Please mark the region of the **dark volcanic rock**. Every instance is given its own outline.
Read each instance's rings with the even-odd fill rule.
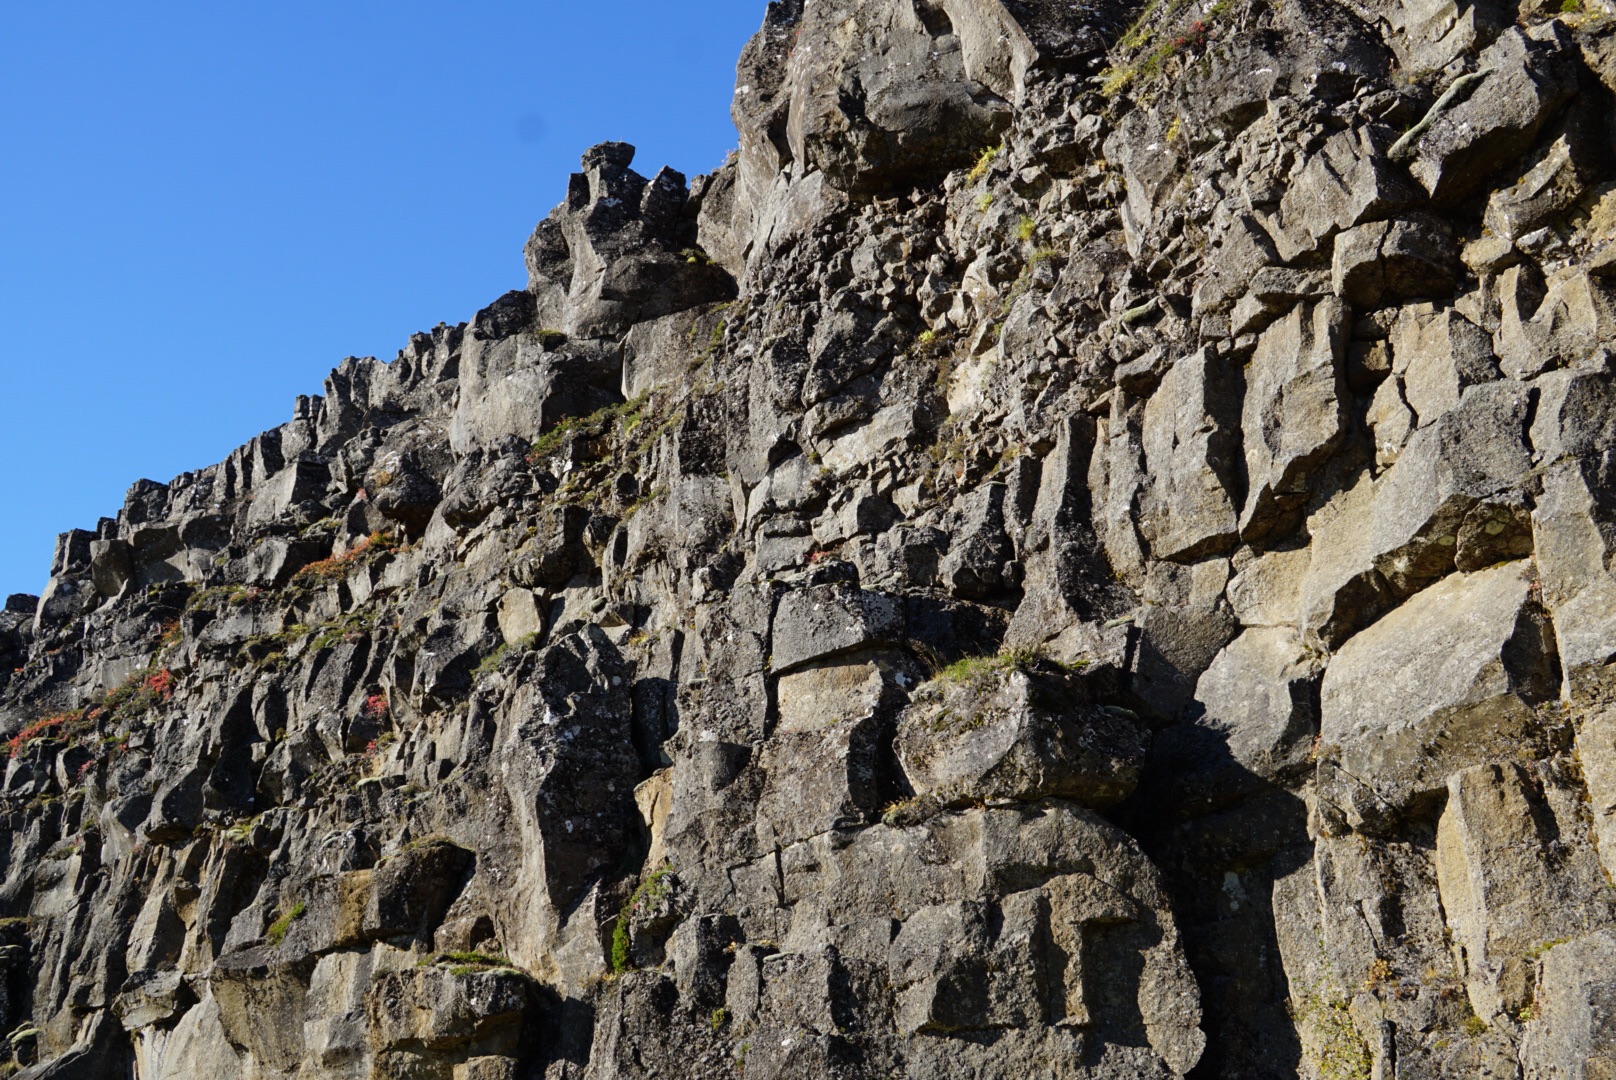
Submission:
[[[0,1073],[33,1078],[460,1080],[1140,1078],[1592,1077],[1610,1072],[1616,833],[1616,400],[1610,13],[1602,7],[1339,0],[1199,5],[942,0],[777,0],[736,70],[738,153],[711,176],[640,175],[626,143],[599,143],[525,246],[529,282],[457,325],[415,335],[392,362],[348,358],[288,420],[205,470],[133,486],[118,515],[61,536],[41,596],[10,596],[0,617]]]

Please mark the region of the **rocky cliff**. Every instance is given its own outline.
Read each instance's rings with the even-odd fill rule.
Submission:
[[[4,734],[0,1019],[6,1068],[32,1080],[814,1078],[1610,1078],[1616,1068],[1616,140],[1616,21],[1602,0],[1518,7],[1505,0],[776,0],[740,61],[734,107],[740,149],[712,176],[640,175],[625,144],[597,145],[525,247],[529,282],[458,325],[416,335],[392,362],[350,358],[283,424],[204,471],[134,486],[118,516],[61,537],[43,597],[11,597],[0,620],[0,733]]]

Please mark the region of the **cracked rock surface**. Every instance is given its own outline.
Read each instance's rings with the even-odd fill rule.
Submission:
[[[117,515],[61,536],[43,596],[11,596],[0,613],[0,1073],[37,1080],[612,1080],[713,1077],[1423,1080],[1616,1076],[1616,16],[1605,2],[1266,0],[774,0],[736,69],[737,151],[712,175],[641,174],[626,143],[600,143],[524,247],[529,282],[456,325],[415,335],[391,362],[350,357],[279,426],[203,471],[133,486]]]

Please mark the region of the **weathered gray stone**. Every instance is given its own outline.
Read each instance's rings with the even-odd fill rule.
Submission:
[[[919,795],[955,805],[985,800],[1063,798],[1097,808],[1125,799],[1136,784],[1146,745],[1144,729],[1126,711],[1093,704],[1073,677],[1039,667],[987,666],[953,678],[945,676],[926,685],[900,717],[895,749],[911,786]]]
[[[806,663],[876,644],[900,640],[904,626],[902,608],[893,598],[876,593],[829,585],[789,591],[780,598],[774,616],[772,634],[772,669],[784,673]]]
[[[1377,466],[1384,468],[1395,463],[1417,423],[1417,417],[1406,401],[1402,379],[1393,375],[1381,382],[1374,392],[1365,420],[1373,436]]]
[[[1245,565],[1229,580],[1227,594],[1234,614],[1242,626],[1295,626],[1298,621],[1303,579],[1307,574],[1311,557],[1309,549],[1304,547],[1266,553]]]
[[[1416,796],[1440,790],[1450,774],[1496,755],[1511,757],[1536,724],[1534,707],[1558,695],[1559,673],[1553,628],[1535,599],[1530,564],[1515,561],[1471,574],[1455,574],[1422,592],[1343,645],[1329,664],[1322,683],[1320,732],[1325,754],[1344,778],[1331,798],[1354,800],[1347,813],[1363,817],[1393,812]]]
[[[1394,216],[1414,202],[1415,191],[1374,143],[1367,129],[1340,132],[1330,137],[1294,176],[1279,207],[1280,227],[1273,233],[1280,257],[1288,262],[1311,252],[1343,230]]]
[[[638,176],[627,144],[598,144],[527,246],[528,283],[456,325],[413,336],[392,362],[349,358],[280,427],[169,483],[137,482],[116,516],[60,537],[45,589],[0,611],[0,1073],[86,1079],[611,1080],[669,1077],[1136,1080],[1579,1075],[1602,1068],[1616,805],[1616,553],[1608,105],[1616,54],[1597,14],[1423,0],[1213,8],[963,0],[778,0],[736,70],[737,155],[706,177]]]
[[[1582,271],[1558,275],[1541,293],[1526,267],[1513,267],[1500,280],[1501,319],[1496,339],[1505,372],[1515,378],[1529,378],[1553,368],[1585,366],[1595,361],[1597,350],[1616,336],[1616,298],[1609,285]]]
[[[1343,364],[1346,311],[1339,301],[1328,300],[1298,307],[1263,333],[1246,370],[1246,388],[1242,420],[1248,494],[1240,521],[1241,539],[1252,542],[1293,524],[1311,490],[1317,472],[1334,451],[1344,434],[1346,393]]]
[[[1522,1056],[1527,1080],[1547,1080],[1551,1077],[1569,1080],[1589,1080],[1616,1069],[1616,967],[1616,932],[1604,930],[1575,940],[1562,942],[1543,952],[1539,965],[1532,1021],[1526,1028]]]
[[[1444,413],[1457,407],[1467,387],[1498,378],[1498,363],[1492,355],[1492,341],[1486,333],[1451,308],[1422,304],[1404,307],[1392,329],[1393,371],[1401,379],[1402,395],[1420,425],[1429,424]]]
[[[1514,186],[1494,193],[1489,199],[1484,218],[1485,224],[1497,236],[1513,241],[1543,225],[1571,207],[1586,191],[1586,183],[1570,142],[1563,136],[1552,144]]]
[[[1448,798],[1436,834],[1436,868],[1443,907],[1453,932],[1472,1005],[1483,1019],[1518,1012],[1532,1000],[1532,962],[1547,944],[1579,936],[1612,919],[1612,904],[1602,887],[1601,872],[1587,845],[1569,846],[1583,826],[1574,819],[1575,796],[1545,800],[1543,780],[1512,763],[1479,765],[1458,772],[1448,781]]]
[[[579,338],[615,337],[634,324],[735,296],[735,283],[724,270],[698,250],[693,223],[686,211],[689,194],[684,175],[665,167],[649,182],[629,168],[635,149],[624,143],[603,143],[584,153],[581,172],[571,176],[566,201],[536,228],[525,249],[531,310],[541,329],[559,330]]]
[[[1311,767],[1312,742],[1318,726],[1316,696],[1324,661],[1303,646],[1295,630],[1287,627],[1260,627],[1246,630],[1220,653],[1196,684],[1196,699],[1205,705],[1205,713],[1196,723],[1226,735],[1229,754],[1242,766],[1267,780],[1290,779]]]
[[[1603,700],[1603,688],[1609,681],[1608,665],[1616,655],[1612,647],[1612,597],[1616,597],[1616,585],[1609,571],[1611,553],[1616,550],[1616,517],[1610,502],[1609,489],[1593,462],[1561,460],[1544,470],[1543,489],[1532,515],[1534,543],[1543,583],[1543,598],[1552,610],[1568,689],[1592,695],[1593,702]]]
[[[1005,509],[1006,486],[992,482],[963,499],[956,509],[949,550],[939,566],[942,580],[957,595],[965,599],[984,600],[1016,584],[1019,572],[1015,562],[1015,550],[1006,530]]]
[[[1576,81],[1563,40],[1551,34],[1546,40],[1532,40],[1520,28],[1510,28],[1478,56],[1477,79],[1467,94],[1437,114],[1412,146],[1409,170],[1439,204],[1451,204],[1474,192],[1489,175],[1527,150],[1540,130],[1576,92]]]
[[[1139,527],[1155,558],[1189,561],[1231,549],[1239,527],[1232,489],[1237,462],[1240,395],[1240,375],[1233,363],[1207,348],[1175,362],[1145,406],[1141,441],[1150,480],[1141,497]]]
[[[1375,307],[1385,303],[1424,297],[1447,297],[1457,284],[1458,249],[1446,224],[1429,214],[1372,223],[1349,229],[1336,238],[1332,260],[1332,284],[1336,294],[1358,307]]]
[[[1531,401],[1530,392],[1519,383],[1491,382],[1470,388],[1459,405],[1413,435],[1393,466],[1376,482],[1366,541],[1375,567],[1398,591],[1409,592],[1447,572],[1452,565],[1471,570],[1495,560],[1530,553],[1531,543],[1521,492],[1528,486],[1531,463],[1524,429]]]
[[[844,192],[872,194],[931,177],[965,162],[983,146],[991,145],[1008,121],[1009,106],[1001,97],[1012,89],[1000,59],[983,70],[984,52],[1001,55],[1006,45],[983,36],[1002,33],[1000,26],[962,24],[957,34],[940,8],[927,8],[924,20],[911,6],[885,2],[873,4],[822,3],[803,9],[801,31],[820,44],[822,54],[788,58],[785,79],[776,98],[783,110],[790,157],[813,164]]]

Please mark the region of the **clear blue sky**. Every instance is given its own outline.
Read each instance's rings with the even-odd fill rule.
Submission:
[[[635,143],[642,173],[669,164],[691,176],[717,167],[737,140],[727,114],[738,53],[764,16],[765,0],[532,0],[279,2],[77,0],[73,3],[0,3],[0,435],[0,594],[42,590],[56,533],[114,514],[133,480],[168,478],[217,461],[258,432],[289,419],[294,395],[318,392],[326,372],[349,354],[391,359],[413,331],[464,320],[504,291],[525,284],[520,248],[536,222],[558,203],[585,147],[612,138]]]

